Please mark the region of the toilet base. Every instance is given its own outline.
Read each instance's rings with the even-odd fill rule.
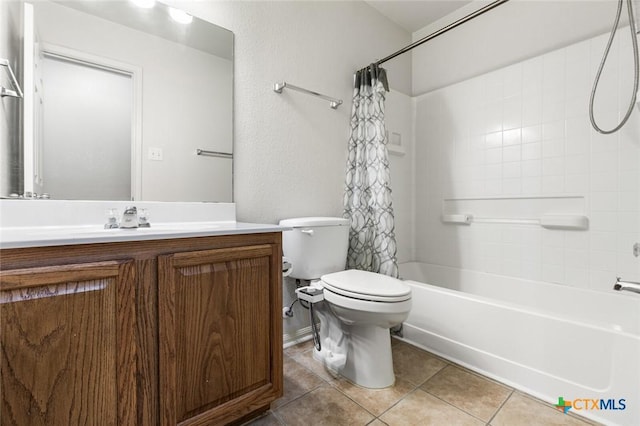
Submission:
[[[343,325],[343,331],[349,336],[347,358],[346,363],[340,374],[353,383],[366,388],[379,389],[394,386],[395,378],[393,368],[390,333],[388,328],[371,325],[352,324],[354,325]]]

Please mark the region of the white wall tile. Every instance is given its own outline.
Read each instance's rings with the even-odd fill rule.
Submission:
[[[523,177],[536,177],[542,175],[542,160],[532,160],[522,161],[522,169],[521,167]]]
[[[564,139],[552,139],[548,140],[542,140],[542,157],[554,157],[563,156],[565,152],[565,143]]]
[[[537,95],[529,96],[525,94],[523,99],[522,122],[523,126],[527,126],[540,125],[542,122],[542,96],[538,93]]]
[[[543,193],[552,194],[556,194],[561,193],[565,191],[564,186],[564,178],[563,174],[558,176],[542,176],[542,189]]]
[[[521,130],[522,129],[518,128],[517,129],[505,130],[503,133],[503,144],[504,146],[509,145],[513,145],[520,144],[521,142]]]
[[[616,191],[618,187],[619,176],[614,170],[609,172],[591,173],[591,191]]]
[[[591,198],[591,211],[607,211],[614,212],[618,210],[618,194],[615,192],[593,192]]]
[[[502,148],[491,148],[486,150],[485,155],[485,160],[486,164],[491,164],[502,163]]]
[[[427,147],[416,146],[416,179],[427,179],[416,183],[416,192],[424,193],[428,200],[416,203],[416,217],[420,217],[427,230],[417,232],[416,255],[425,261],[506,275],[610,292],[616,273],[640,275],[637,258],[632,256],[631,247],[640,237],[640,114],[635,113],[622,131],[613,135],[603,135],[591,129],[588,112],[591,84],[607,37],[598,37],[469,80],[421,97],[416,114],[416,143],[421,144],[420,131],[429,134]],[[472,194],[477,197],[544,196],[566,194],[583,196],[590,225],[586,231],[564,231],[544,229],[531,225],[485,224],[475,223],[468,227],[444,226],[439,219],[442,194]],[[596,101],[596,120],[605,128],[616,124],[622,111],[628,80],[621,65],[613,63],[602,78]],[[615,46],[611,58],[630,62],[619,55]],[[468,95],[472,86],[476,88],[475,96]],[[437,171],[424,170],[422,164]]]
[[[540,125],[531,126],[523,127],[521,136],[522,138],[522,143],[528,143],[537,142],[542,139],[542,126]]]
[[[522,177],[522,193],[526,195],[540,195],[542,191],[542,177]]]
[[[569,175],[572,174],[588,174],[590,167],[590,156],[586,154],[579,155],[567,155],[565,158],[565,174]]]
[[[542,146],[540,142],[535,142],[533,143],[527,143],[522,145],[522,160],[532,160],[541,158],[542,154]]]
[[[553,157],[549,158],[544,158],[542,161],[542,172],[543,176],[564,175],[565,169],[565,165],[564,158],[560,157]]]
[[[510,178],[508,179],[503,179],[502,184],[502,191],[503,195],[518,195],[522,193],[522,180],[519,178]]]
[[[521,160],[521,145],[512,145],[510,146],[505,146],[503,149],[502,158],[503,162],[512,162]]]
[[[589,192],[589,175],[585,173],[586,174],[569,174],[565,175],[565,193],[570,194],[583,194]]]
[[[521,170],[522,166],[520,161],[514,161],[509,163],[503,163],[503,172],[502,174],[503,178],[521,178]]]
[[[546,264],[542,264],[542,280],[547,282],[560,284],[564,284],[565,280],[564,268],[562,266]]]

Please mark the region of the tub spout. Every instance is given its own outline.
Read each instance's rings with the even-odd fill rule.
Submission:
[[[640,282],[624,281],[622,281],[620,277],[617,277],[617,280],[615,285],[614,286],[614,290],[623,291],[623,290],[638,293],[640,294]]]

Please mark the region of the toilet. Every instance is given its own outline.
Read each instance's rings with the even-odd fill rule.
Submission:
[[[311,282],[302,283],[322,290],[324,300],[313,305],[317,317],[320,321],[319,339],[321,350],[314,349],[314,358],[322,362],[335,374],[339,374],[358,386],[377,389],[392,386],[395,382],[389,329],[403,322],[407,317],[411,308],[411,289],[401,281],[385,275],[359,270],[345,270],[348,245],[349,219],[328,217],[307,217],[281,220],[279,224],[293,229],[283,232],[283,255],[290,259],[292,267],[290,277]]]

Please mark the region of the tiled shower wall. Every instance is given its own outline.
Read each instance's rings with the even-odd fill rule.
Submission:
[[[630,280],[640,280],[640,259],[632,255],[633,244],[640,241],[640,109],[635,109],[630,121],[622,131],[609,136],[601,135],[590,128],[588,106],[591,87],[608,35],[603,35],[420,96],[415,99],[415,227],[416,231],[415,254],[419,261],[600,290],[610,290],[617,275]],[[470,226],[443,224],[440,219],[442,200],[446,198],[548,196],[583,195],[590,224],[588,231],[547,230],[535,225],[474,223]],[[617,36],[601,79],[596,99],[596,116],[602,127],[609,128],[625,113],[633,86],[633,60],[629,35],[623,29]]]

